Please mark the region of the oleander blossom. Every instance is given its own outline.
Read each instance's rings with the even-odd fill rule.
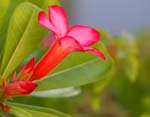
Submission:
[[[43,11],[40,12],[38,16],[38,23],[49,30],[53,32],[55,38],[53,43],[51,47],[45,55],[39,62],[36,66],[34,70],[33,74],[30,80],[32,80],[31,81],[40,79],[46,75],[54,69],[69,53],[74,52],[88,52],[93,54],[104,60],[105,60],[105,57],[102,52],[95,48],[93,48],[87,47],[94,44],[99,41],[100,36],[99,32],[92,28],[88,26],[76,25],[69,28],[69,24],[68,21],[67,16],[64,10],[61,6],[53,5],[55,6],[49,6],[48,9],[48,17],[47,17],[45,12]]]
[[[33,81],[41,79],[53,70],[66,56],[72,52],[88,52],[93,54],[104,60],[105,60],[105,57],[102,52],[95,48],[93,48],[87,47],[94,44],[99,41],[100,36],[99,32],[92,28],[88,26],[75,25],[70,28],[69,29],[69,24],[67,18],[67,16],[63,8],[59,6],[53,5],[55,6],[50,6],[48,7],[49,11],[48,16],[50,17],[47,17],[44,11],[40,11],[38,18],[38,23],[49,30],[53,32],[54,38],[53,42],[52,42],[51,46],[45,55],[41,58],[39,62],[35,65],[35,58],[32,58],[22,69],[18,74],[17,76],[15,72],[13,73],[10,81],[4,81],[3,84],[3,91],[4,97],[9,97],[20,96],[30,94],[38,85]]]

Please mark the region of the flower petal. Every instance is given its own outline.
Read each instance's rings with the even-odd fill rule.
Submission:
[[[106,59],[105,55],[97,49],[95,48],[84,47],[84,50],[97,56],[104,60]]]
[[[56,34],[57,34],[59,38],[65,36],[67,32],[68,28],[68,21],[67,16],[63,8],[59,6],[55,5],[54,6],[50,6],[48,7],[49,9],[49,17],[52,24],[55,28],[56,30]]]
[[[68,32],[67,35],[72,37],[76,39],[82,46],[89,46],[95,43],[99,40],[100,35],[99,32],[92,28],[87,26],[75,25],[77,26],[73,26]]]
[[[61,46],[69,47],[72,51],[84,51],[83,48],[78,41],[71,37],[67,36],[64,37],[59,40]]]
[[[49,47],[49,49],[41,59],[36,66],[30,79],[28,80],[31,81],[38,80],[42,78],[52,71],[57,65],[61,63],[64,59],[71,51],[71,49],[70,48],[61,46],[59,40],[55,40],[52,45],[50,49]]]
[[[38,23],[49,30],[50,30],[55,33],[56,33],[55,27],[52,25],[49,19],[49,17],[48,19],[44,11],[40,11],[42,12],[39,12],[38,19]]]
[[[8,96],[19,96],[28,94],[32,92],[38,85],[29,81],[15,81],[17,82],[13,82],[5,85],[3,89],[5,95]]]
[[[16,79],[16,75],[14,74],[12,77],[12,81],[15,81],[15,78],[17,82],[18,81],[24,80],[28,80],[28,79],[31,75],[33,71],[35,64],[34,66],[35,62],[35,58],[33,57],[23,68],[20,72],[17,79]]]
[[[34,67],[35,62],[35,58],[34,57],[24,66],[23,70],[27,72],[28,73],[32,72],[32,71]]]
[[[38,80],[44,78],[44,76],[45,76],[53,70],[56,66],[62,62],[67,55],[73,51],[84,51],[82,47],[76,40],[71,37],[64,37],[62,38],[54,41],[51,48],[48,51],[42,58],[38,63],[35,68],[31,77],[29,80],[30,81]]]

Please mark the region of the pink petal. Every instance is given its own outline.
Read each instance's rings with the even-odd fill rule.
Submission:
[[[38,16],[38,23],[49,30],[53,31],[51,32],[56,32],[55,28],[51,23],[49,19],[47,17],[44,11],[41,11]]]
[[[60,39],[60,45],[68,48],[68,47],[73,51],[84,51],[83,48],[78,41],[71,37],[67,36],[66,36]]]
[[[87,26],[83,26],[77,25],[75,26],[74,26],[69,30],[67,35],[72,37],[76,39],[82,46],[89,46],[95,43],[99,40],[100,35],[99,32],[92,28]]]
[[[105,55],[97,49],[95,48],[84,47],[84,50],[97,56],[104,60],[106,59]]]
[[[55,28],[56,30],[56,34],[57,34],[59,38],[65,36],[67,32],[68,28],[68,23],[67,16],[63,8],[59,6],[53,5],[55,6],[51,6],[47,7],[49,8],[49,17],[51,22]]]

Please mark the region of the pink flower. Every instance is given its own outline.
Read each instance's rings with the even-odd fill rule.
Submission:
[[[3,81],[2,86],[2,90],[0,93],[1,96],[7,99],[11,97],[18,96],[26,95],[31,93],[38,85],[35,83],[33,83],[33,81],[41,79],[54,69],[66,56],[72,52],[88,52],[93,54],[104,60],[105,60],[105,57],[102,52],[95,48],[88,47],[94,44],[99,40],[100,36],[99,32],[92,28],[88,26],[75,25],[70,28],[69,29],[69,24],[67,18],[67,16],[63,8],[59,6],[49,6],[49,17],[46,16],[45,12],[41,11],[39,14],[38,19],[38,23],[54,33],[54,40],[51,45],[51,42],[50,44],[51,46],[48,51],[36,65],[35,64],[35,59],[33,58],[24,66],[18,75],[17,76],[15,72],[13,73],[10,81]],[[0,103],[0,110],[1,110],[8,113],[11,107],[9,105],[5,105],[2,103]],[[49,44],[49,41],[45,40],[45,44]]]
[[[63,8],[59,6],[50,6],[49,9],[49,19],[46,15],[42,10],[39,14],[38,20],[39,24],[43,26],[53,32],[54,36],[54,40],[51,46],[48,51],[42,58],[35,67],[34,62],[34,58],[33,58],[25,65],[17,77],[15,73],[13,73],[11,81],[8,83],[5,81],[3,85],[3,92],[5,96],[9,97],[25,95],[31,93],[37,86],[37,84],[33,83],[34,80],[38,80],[44,77],[45,76],[55,68],[66,56],[72,52],[88,52],[98,56],[99,57],[104,60],[105,60],[105,56],[97,49],[88,47],[98,42],[99,38],[100,37],[99,32],[92,28],[87,26],[76,25],[70,28],[69,27],[67,17],[65,12]]]
[[[41,25],[54,33],[55,39],[51,47],[45,55],[39,62],[36,66],[33,73],[32,78],[31,76],[30,81],[36,80],[40,79],[46,75],[56,67],[69,53],[74,52],[88,52],[98,56],[99,57],[104,60],[105,60],[105,57],[102,52],[95,48],[93,48],[87,47],[94,44],[99,41],[100,36],[99,32],[92,28],[88,26],[75,25],[70,28],[69,29],[69,24],[67,18],[67,16],[63,8],[59,6],[53,5],[55,6],[49,6],[48,9],[49,9],[48,16],[50,17],[47,17],[44,11],[41,11],[39,14],[38,19],[38,23]]]

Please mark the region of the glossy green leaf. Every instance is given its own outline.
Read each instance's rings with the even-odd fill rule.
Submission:
[[[4,42],[2,38],[2,33],[3,35],[2,30],[2,25],[5,20],[4,20],[6,16],[6,12],[8,8],[9,4],[9,1],[11,0],[0,0],[0,12],[1,10],[0,17],[0,60],[1,62],[2,51],[2,47],[3,49]]]
[[[0,19],[0,28],[1,26],[6,13],[7,9],[9,5],[10,0],[0,0],[0,4],[1,2],[0,7],[0,12],[1,10]]]
[[[15,117],[12,115],[1,112],[0,115],[0,117]]]
[[[48,76],[37,82],[39,85],[40,86],[36,89],[39,90],[45,90],[61,88],[69,87],[73,86],[77,87],[83,85],[99,80],[101,80],[101,76],[105,74],[111,67],[112,63],[111,58],[106,54],[107,56],[105,57],[107,57],[106,61],[104,61],[95,56],[88,53],[74,53],[64,60],[60,66],[58,66],[56,70]],[[104,49],[103,45],[101,44],[96,45],[98,46],[102,49],[100,50]],[[106,52],[106,50],[104,51]]]
[[[8,103],[10,104],[14,106],[15,106],[15,109],[17,106],[17,109],[20,108],[18,109],[22,108],[32,115],[32,117],[52,117],[50,116],[55,117],[70,117],[70,116],[61,112],[57,111],[53,109],[43,107],[28,105],[24,104],[12,103]],[[20,115],[19,117],[21,117]]]
[[[6,35],[8,27],[9,21],[10,21],[10,17],[11,17],[14,10],[19,3],[21,3],[22,0],[14,0],[16,1],[8,0],[0,0],[0,12],[1,10],[0,17],[0,58],[1,58],[3,51],[3,46],[5,45]]]
[[[59,0],[38,0],[38,3],[37,0],[25,0],[32,3],[36,5],[41,8],[46,9],[48,9],[46,8],[50,5],[59,5],[59,3],[60,5]]]
[[[1,57],[2,55],[1,51],[3,50],[3,46],[5,45],[4,52],[4,56],[2,60],[1,71],[0,70],[1,73],[4,72],[3,77],[7,77],[24,59],[25,58],[34,50],[40,41],[43,37],[45,33],[43,33],[47,30],[45,30],[40,26],[37,23],[37,15],[39,10],[42,10],[38,8],[46,9],[50,5],[59,4],[59,1],[57,0],[39,0],[38,2],[35,0],[18,0],[14,1],[10,1],[9,8],[6,14],[7,15],[3,23],[2,28],[0,28],[0,53]],[[22,3],[22,4],[17,7],[16,6],[23,1],[27,1],[33,3],[33,4]],[[4,38],[6,38],[7,26],[9,23],[9,26],[7,36],[7,40]],[[13,14],[13,11],[15,8],[17,9],[15,11]],[[17,49],[17,48],[21,49],[19,52]],[[14,15],[10,18],[12,14]],[[5,39],[6,40],[6,44],[3,43],[5,43]],[[10,23],[7,22],[9,22],[10,19]],[[13,44],[12,42],[13,40]],[[17,53],[17,57],[16,55]]]
[[[38,111],[31,110],[27,109],[24,110],[28,111],[32,116],[33,117],[59,117],[59,116],[51,114]]]
[[[42,27],[38,25],[37,20],[37,15],[38,13],[41,9],[32,4],[26,2],[21,4],[16,8],[16,9],[11,19],[9,26],[7,37],[4,54],[2,61],[1,69],[1,73],[3,73],[2,77],[7,77],[25,58],[37,47],[44,35],[44,31],[45,32]]]
[[[46,98],[44,97],[52,98],[50,97],[55,98],[63,98],[75,96],[80,94],[81,93],[81,89],[79,88],[70,87],[68,88],[55,89],[51,90],[39,91],[35,91],[31,94],[29,96],[39,97],[43,97]]]
[[[15,106],[12,106],[11,110],[10,111],[12,114],[17,116],[18,117],[32,117],[32,115],[28,112],[23,109],[19,108]]]

